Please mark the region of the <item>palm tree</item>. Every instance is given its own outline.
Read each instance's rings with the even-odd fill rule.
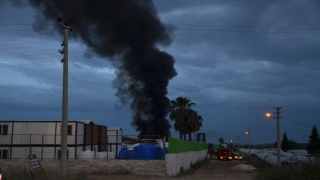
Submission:
[[[186,130],[186,134],[188,134],[189,138],[187,139],[191,140],[191,134],[195,132],[199,131],[202,126],[202,122],[203,120],[202,116],[199,115],[198,112],[191,109],[189,109],[188,115],[188,119],[185,123]]]
[[[183,125],[184,123],[188,118],[188,112],[191,107],[197,104],[191,102],[191,100],[185,97],[179,97],[174,100],[171,100],[170,103],[170,114],[169,116],[170,120],[175,121],[174,126],[175,130],[178,131],[179,131],[180,137],[181,140],[183,134],[185,137],[185,129]]]

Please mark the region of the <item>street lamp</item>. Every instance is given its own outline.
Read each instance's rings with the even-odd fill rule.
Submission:
[[[245,133],[248,135],[249,141],[249,155],[251,155],[251,147],[250,140],[250,136],[251,132],[250,134],[250,129]]]
[[[230,140],[230,149],[233,149],[233,140]]]
[[[280,148],[281,150],[280,134],[280,118],[282,117],[279,117],[280,112],[281,114],[280,109],[282,108],[274,108],[278,110],[277,111],[275,114],[277,114],[277,117],[272,117],[271,113],[266,113],[266,116],[269,118],[277,118],[277,166],[280,167],[281,167],[281,155]]]

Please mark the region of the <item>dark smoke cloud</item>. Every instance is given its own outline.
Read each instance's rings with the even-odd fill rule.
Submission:
[[[11,6],[16,7],[25,7],[28,5],[26,3],[21,0],[10,0],[11,4]],[[1,1],[0,3],[1,5]]]
[[[169,136],[171,126],[166,117],[169,106],[169,100],[166,96],[168,83],[177,74],[174,68],[174,58],[170,55],[158,49],[156,45],[171,45],[174,28],[163,24],[157,16],[157,11],[152,1],[148,0],[79,0],[75,1],[71,0],[29,0],[29,3],[36,8],[38,16],[34,24],[35,31],[44,32],[44,28],[48,28],[48,20],[53,21],[57,32],[62,33],[61,26],[56,22],[57,17],[61,17],[63,21],[67,22],[73,31],[72,37],[81,39],[89,48],[89,50],[101,56],[112,60],[117,66],[117,78],[113,81],[114,87],[118,89],[116,95],[122,104],[131,103],[130,107],[135,113],[134,117],[131,124],[142,135],[162,135]],[[42,15],[46,20],[40,20]]]

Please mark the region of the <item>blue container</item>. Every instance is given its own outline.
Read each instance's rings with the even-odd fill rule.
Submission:
[[[128,158],[126,159],[134,159],[134,150],[127,150],[127,151]]]
[[[118,158],[121,159],[128,159],[126,158],[127,148],[123,148],[119,151],[119,155]]]
[[[137,159],[142,159],[146,160],[159,159],[161,158],[161,148],[157,146],[149,144],[141,144],[141,145],[134,147],[134,158]]]

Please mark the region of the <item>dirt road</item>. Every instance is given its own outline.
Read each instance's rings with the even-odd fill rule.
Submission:
[[[94,180],[115,179],[168,179],[172,180],[177,179],[191,179],[196,180],[201,179],[230,180],[251,180],[257,175],[257,171],[250,170],[249,171],[250,167],[246,166],[246,161],[239,161],[235,160],[231,161],[226,161],[212,160],[208,163],[197,170],[193,175],[189,175],[182,177],[171,177],[163,175],[149,175],[151,174],[143,175],[138,174],[124,175],[100,175],[102,174],[89,175],[88,178],[90,180]]]
[[[239,161],[235,160],[231,161],[227,161],[211,160],[209,164],[207,164],[196,171],[196,173],[191,176],[182,178],[185,179],[205,179],[226,180],[250,180],[254,178],[257,174],[257,171],[253,171],[250,167],[251,166],[244,165],[247,163],[244,161]]]

